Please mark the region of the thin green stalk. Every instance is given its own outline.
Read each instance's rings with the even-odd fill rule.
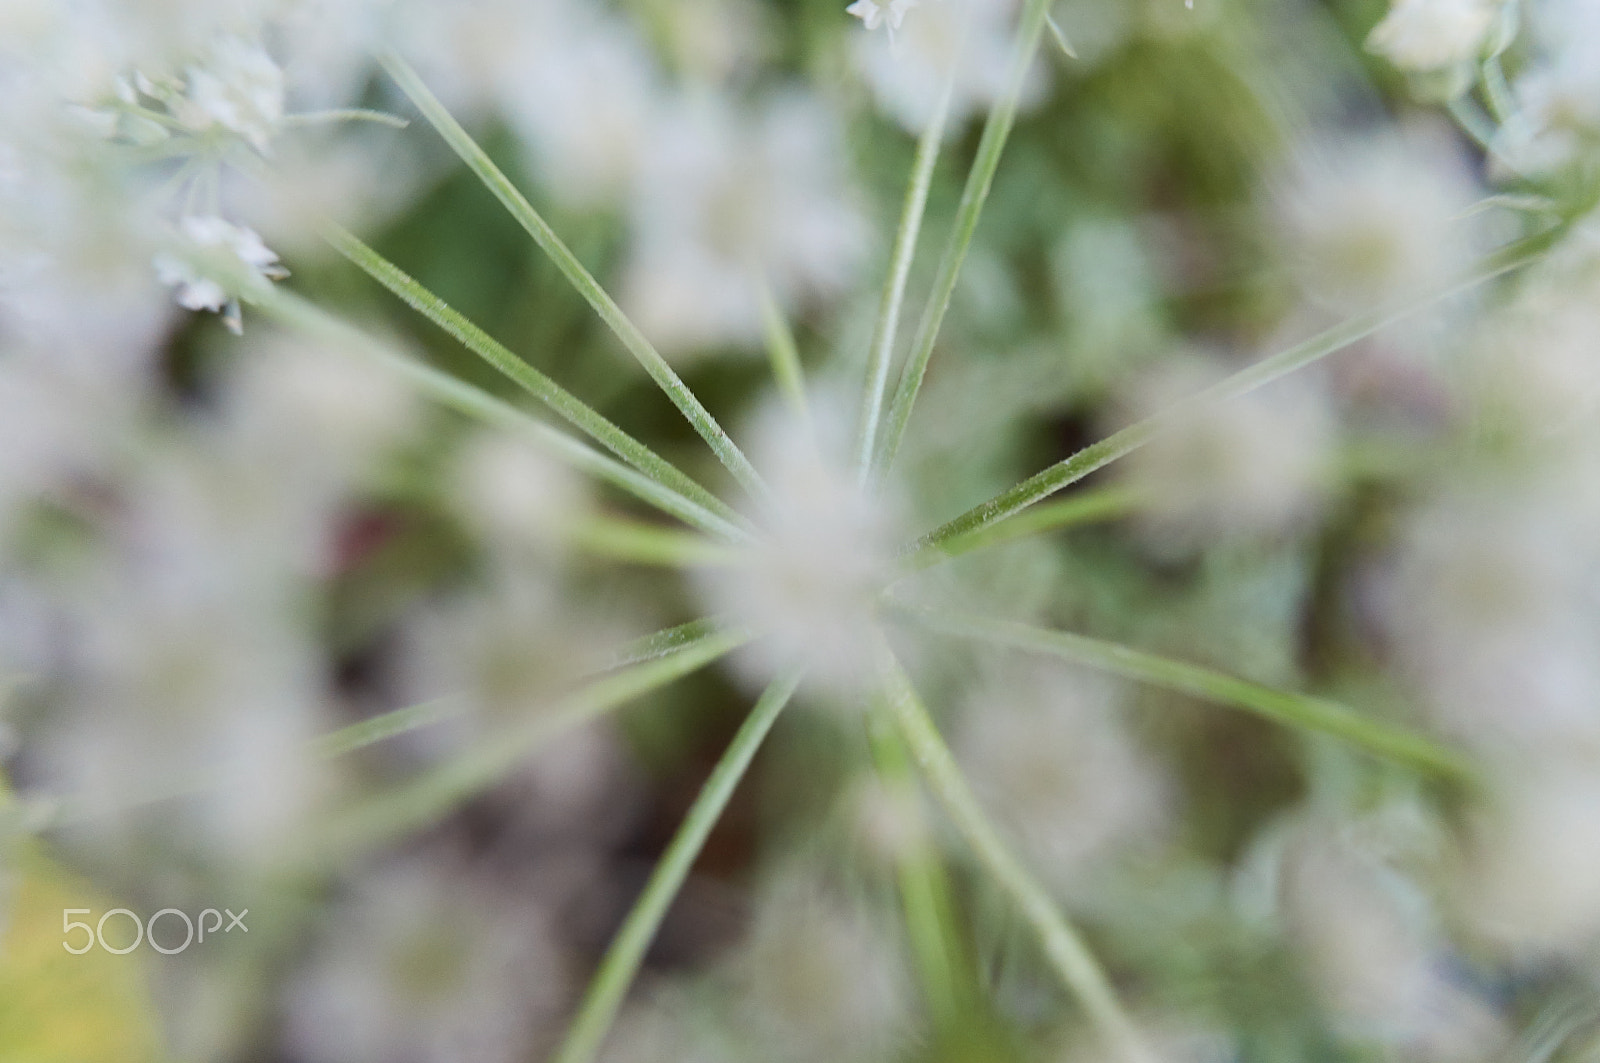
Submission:
[[[610,657],[605,670],[611,670],[658,659],[711,636],[728,625],[719,618],[707,617],[670,627],[633,640],[616,649]]]
[[[438,698],[382,713],[321,736],[313,741],[312,748],[316,755],[326,758],[335,758],[411,731],[431,726],[460,716],[467,710],[468,702],[456,694]]]
[[[1485,60],[1482,67],[1482,81],[1485,99],[1491,114],[1497,123],[1502,124],[1510,120],[1517,110],[1515,97],[1508,85],[1500,57],[1498,53]]]
[[[1447,111],[1460,127],[1482,148],[1490,152],[1494,152],[1496,129],[1492,119],[1479,110],[1468,96],[1458,96],[1448,101],[1446,105]]]
[[[759,288],[765,340],[774,377],[781,393],[793,412],[805,423],[810,417],[805,390],[803,371],[794,335],[769,285],[764,280]]]
[[[1429,774],[1466,782],[1474,776],[1471,764],[1459,754],[1408,731],[1361,715],[1341,704],[1318,697],[1279,690],[1118,644],[1007,621],[953,612],[903,608],[898,611],[935,631],[1060,658],[1074,663],[1251,713],[1297,729],[1331,735],[1371,754]]]
[[[450,146],[525,229],[675,405],[740,484],[756,498],[765,498],[766,488],[750,462],[705,407],[521,193],[424,84],[413,68],[391,51],[379,57],[385,69]]]
[[[1059,491],[1151,441],[1182,416],[1200,407],[1236,398],[1340,350],[1424,308],[1537,260],[1553,239],[1554,231],[1516,242],[1486,257],[1457,281],[1425,297],[1398,308],[1374,312],[1351,319],[1229,377],[1165,411],[1135,423],[1091,445],[949,521],[917,541],[915,548],[939,545],[986,528]]]
[[[1010,851],[998,829],[988,819],[903,669],[890,657],[886,673],[891,695],[890,703],[899,728],[933,792],[985,871],[1008,894],[1036,933],[1046,957],[1068,990],[1076,997],[1108,1047],[1120,1061],[1150,1063],[1151,1059],[1097,960],[1045,890]]]
[[[1135,510],[1140,496],[1134,489],[1118,486],[1078,492],[1071,497],[1029,509],[997,524],[938,543],[928,543],[915,550],[905,561],[905,567],[912,573],[964,554],[1011,542],[1040,533],[1122,518]]]
[[[747,533],[694,501],[573,438],[538,421],[508,403],[413,358],[403,356],[349,324],[281,288],[260,288],[252,290],[248,300],[271,318],[362,354],[394,371],[424,395],[467,416],[521,434],[549,454],[576,469],[606,481],[690,525],[719,538],[737,540],[748,538]]]
[[[1055,19],[1047,14],[1046,19],[1046,25],[1060,50],[1066,57],[1075,60],[1080,58],[1070,40]]]
[[[897,884],[912,950],[931,1012],[938,1026],[950,1033],[966,1011],[967,997],[963,972],[968,970],[955,924],[949,886],[937,849],[926,835],[919,790],[908,750],[898,732],[894,716],[886,701],[874,705],[867,722],[870,747],[878,778],[894,799],[914,817],[910,841],[895,856]]]
[[[594,1059],[666,914],[766,735],[795,691],[801,678],[799,671],[790,671],[771,682],[711,773],[600,964],[553,1063],[587,1063]]]
[[[365,121],[400,129],[408,127],[410,123],[407,119],[380,111],[362,108],[342,108],[308,112],[304,112],[284,116],[281,124],[287,127],[311,125],[342,121]]]
[[[716,496],[493,338],[362,241],[338,225],[327,222],[323,227],[323,238],[339,252],[408,305],[417,310],[497,370],[591,438],[647,476],[735,524],[742,519]]]
[[[553,739],[635,699],[675,682],[747,643],[752,636],[739,630],[710,634],[665,657],[608,673],[529,719],[520,726],[495,735],[391,791],[371,799],[332,822],[312,840],[308,855],[313,861],[338,860],[433,823],[469,797],[492,787]]]
[[[901,374],[882,431],[882,439],[875,457],[875,470],[881,473],[892,465],[934,349],[935,343],[1015,118],[1022,89],[1037,51],[1052,0],[1028,0],[1020,25],[1005,88],[990,112],[958,207],[955,224],[938,269],[931,293],[912,345],[911,352]]]
[[[609,517],[594,517],[580,524],[571,531],[571,542],[581,550],[620,561],[671,567],[689,567],[731,564],[737,555],[729,547],[694,534],[642,522]]]
[[[954,71],[946,79],[928,124],[919,137],[872,339],[858,435],[858,467],[863,478],[869,475],[877,442],[885,391],[908,278],[947,121],[953,91]]]

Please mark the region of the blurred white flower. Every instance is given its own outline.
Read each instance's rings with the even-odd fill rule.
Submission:
[[[641,166],[649,179],[637,183],[632,210],[634,245],[622,279],[622,302],[632,317],[664,353],[682,355],[722,344],[755,345],[762,336],[761,285],[767,283],[782,306],[791,310],[809,298],[833,295],[845,289],[865,247],[865,224],[850,200],[838,131],[832,113],[815,97],[792,92],[747,115],[737,114],[722,97],[689,99],[658,120]]]
[[[282,70],[258,43],[227,35],[217,40],[201,62],[188,68],[186,97],[174,103],[175,116],[189,129],[202,133],[218,126],[242,137],[259,152],[266,154],[284,116],[285,84]]]
[[[729,964],[727,973],[738,992],[740,1023],[764,1059],[797,1063],[819,1060],[860,1063],[890,1058],[914,1028],[911,984],[899,943],[864,906],[850,901],[807,873],[788,870],[767,883],[759,896],[748,938]]]
[[[1600,143],[1600,17],[1589,3],[1546,3],[1533,8],[1535,30],[1542,46],[1512,86],[1516,108],[1500,128],[1493,143],[1496,156],[1490,162],[1503,172],[1500,160],[1529,175],[1547,175],[1581,163]]]
[[[846,8],[847,13],[860,19],[868,31],[877,30],[880,25],[886,26],[890,34],[900,29],[906,14],[912,8],[917,6],[918,0],[856,0]]]
[[[1360,312],[1436,289],[1462,269],[1474,253],[1475,228],[1465,216],[1478,195],[1464,161],[1454,144],[1426,130],[1361,139],[1351,138],[1303,153],[1276,201],[1296,277],[1308,297],[1339,313]]]
[[[1270,535],[1297,530],[1316,516],[1326,497],[1336,422],[1316,377],[1299,374],[1222,403],[1187,406],[1182,403],[1225,375],[1220,365],[1189,359],[1170,362],[1138,383],[1131,405],[1140,415],[1164,414],[1169,426],[1127,459],[1126,475],[1144,499],[1143,519],[1156,542],[1175,547],[1192,546],[1220,533]]]
[[[1014,831],[1031,863],[1059,887],[1081,886],[1096,873],[1114,865],[1116,857],[1148,845],[1159,836],[1167,816],[1171,786],[1158,766],[1132,740],[1117,717],[1117,687],[1100,676],[1067,668],[1040,668],[1005,674],[970,696],[954,746],[959,760],[986,808]]]
[[[187,246],[181,251],[160,253],[152,260],[160,283],[176,288],[175,297],[180,305],[188,309],[223,312],[225,324],[236,334],[243,332],[238,303],[238,292],[252,290],[289,274],[278,263],[278,256],[267,247],[253,230],[236,226],[217,216],[187,216],[179,225]]]
[[[565,594],[555,572],[519,557],[495,559],[482,587],[466,587],[410,610],[397,634],[397,683],[403,704],[449,697],[462,699],[466,711],[450,721],[407,737],[403,745],[434,762],[501,735],[507,729],[537,718],[580,677],[597,666],[605,640],[597,636],[574,598]]]
[[[244,349],[225,397],[230,447],[239,450],[241,463],[271,461],[275,477],[326,507],[356,479],[370,472],[375,460],[407,438],[420,411],[416,397],[394,372],[342,351],[281,334],[267,333]]]
[[[865,34],[853,43],[858,66],[882,109],[910,131],[919,133],[930,121],[947,79],[952,83],[948,130],[954,134],[969,117],[991,104],[1003,91],[1014,45],[1013,28],[1017,6],[1015,0],[927,0],[893,40]],[[1044,67],[1037,64],[1030,70],[1021,101],[1024,107],[1038,101],[1046,85]]]
[[[887,582],[896,545],[893,505],[861,488],[846,458],[849,437],[847,408],[823,402],[813,404],[814,419],[809,424],[784,406],[769,405],[755,423],[749,454],[771,489],[771,502],[751,514],[759,529],[756,541],[741,549],[735,563],[699,570],[695,581],[707,610],[727,614],[762,636],[737,658],[760,684],[788,665],[805,665],[808,680],[830,695],[848,700],[877,675],[876,598]]]
[[[1290,936],[1303,950],[1315,985],[1331,1008],[1344,1035],[1352,1041],[1387,1045],[1413,1059],[1454,1063],[1491,1058],[1507,1037],[1502,1021],[1487,1002],[1450,978],[1448,960],[1426,897],[1417,884],[1363,844],[1357,826],[1310,817],[1291,833],[1279,882],[1281,913]]]
[[[328,910],[325,934],[306,969],[290,984],[286,999],[286,1037],[294,1055],[311,1063],[515,1063],[533,1056],[565,996],[567,973],[547,913],[526,896],[513,895],[470,878],[452,867],[455,861],[420,856],[373,871],[345,901]]]
[[[1591,959],[1600,947],[1600,773],[1593,760],[1570,758],[1559,747],[1518,765],[1498,781],[1477,823],[1473,876],[1467,884],[1469,909],[1483,931],[1518,958],[1536,959],[1557,955]]]
[[[524,547],[559,556],[566,535],[590,505],[588,485],[568,467],[561,464],[523,438],[509,432],[478,432],[463,445],[451,482],[458,512],[497,547],[506,551]]]
[[[698,997],[692,985],[670,984],[639,995],[625,1007],[603,1045],[599,1057],[600,1063],[682,1063],[691,1059],[695,1063],[735,1063],[750,1058],[748,1049],[731,1030],[726,1029],[712,1008]]]
[[[1239,1057],[1239,1050],[1232,1040],[1221,1032],[1203,1027],[1178,1016],[1141,1016],[1136,1020],[1135,1033],[1144,1051],[1137,1057],[1142,1063],[1234,1063]],[[1107,1063],[1106,1046],[1102,1035],[1081,1033],[1070,1041],[1059,1058],[1059,1063]]]
[[[1389,14],[1374,28],[1367,41],[1367,47],[1386,58],[1398,68],[1417,73],[1435,72],[1471,62],[1480,55],[1499,14],[1499,4],[1494,0],[1393,0]]]
[[[1600,564],[1593,513],[1559,485],[1499,482],[1491,489],[1446,492],[1416,513],[1406,527],[1392,574],[1379,591],[1401,666],[1419,687],[1438,727],[1491,753],[1533,749],[1543,746],[1600,748],[1600,658],[1593,650],[1600,638]]]
[[[503,74],[501,94],[507,116],[521,134],[530,165],[566,203],[591,207],[627,194],[632,188],[663,94],[649,52],[626,25],[584,5],[544,5],[541,18],[526,15],[515,25],[526,33],[525,45]]]

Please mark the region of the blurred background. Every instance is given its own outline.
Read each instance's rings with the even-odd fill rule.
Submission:
[[[1600,360],[1600,229],[1600,2],[1562,0],[1059,0],[1022,80],[1018,112],[890,484],[863,500],[844,465],[916,140],[951,94],[898,352],[907,350],[990,110],[1005,94],[1022,4],[1011,0],[755,0],[70,0],[0,2],[0,866],[0,1061],[482,1062],[550,1059],[607,945],[763,686],[796,655],[811,666],[672,905],[600,1058],[616,1063],[1084,1061],[1110,1059],[1013,906],[922,793],[875,772],[858,681],[874,621],[858,604],[901,545],[1093,441],[1344,321],[1406,310],[1310,367],[1227,403],[1179,407],[1162,437],[1070,489],[1094,513],[1079,525],[978,550],[899,584],[908,599],[1090,635],[1346,705],[1457,750],[1473,782],[1442,782],[1329,738],[1057,661],[908,629],[891,635],[985,810],[1087,939],[1159,1061],[1576,1061],[1600,1058]],[[782,492],[760,551],[733,567],[621,549],[596,528],[671,523],[518,437],[434,404],[385,367],[270,309],[272,292],[299,296],[389,347],[553,421],[512,383],[333,250],[326,223],[342,225],[506,347],[744,512],[758,512],[590,306],[375,62],[389,48],[407,61]],[[499,762],[492,753],[628,660],[648,633],[716,613],[771,637]],[[903,914],[897,870],[908,852],[933,854],[957,968],[955,1002],[935,1007]],[[809,420],[786,407],[766,357],[771,309],[791,326],[808,382]],[[1486,256],[1521,239],[1540,252],[1531,265],[1436,300]],[[340,729],[417,706],[391,737]],[[178,950],[184,915],[210,936]],[[224,908],[249,930],[207,928]]]

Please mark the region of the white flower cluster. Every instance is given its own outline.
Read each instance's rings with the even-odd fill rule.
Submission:
[[[1499,15],[1500,0],[1396,0],[1390,11],[1368,38],[1368,47],[1402,69],[1418,73],[1449,72],[1468,65],[1482,56],[1486,43]]]

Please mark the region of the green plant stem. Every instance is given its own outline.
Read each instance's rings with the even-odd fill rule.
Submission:
[[[1447,102],[1446,109],[1459,126],[1483,149],[1492,153],[1494,148],[1496,130],[1492,119],[1480,111],[1468,96],[1458,96]]]
[[[937,1026],[952,1033],[965,1012],[968,999],[962,974],[968,970],[955,924],[948,880],[936,849],[927,834],[913,766],[887,700],[873,705],[867,723],[869,742],[877,776],[894,801],[915,819],[910,825],[910,838],[895,855],[896,879],[911,946],[928,1004]]]
[[[468,708],[468,700],[458,695],[449,695],[382,713],[321,736],[312,742],[312,750],[317,756],[331,759],[365,748],[401,734],[431,726],[461,716]]]
[[[1459,280],[1419,300],[1395,308],[1358,316],[1251,366],[1160,413],[1137,422],[1093,444],[960,515],[919,539],[914,548],[942,544],[987,528],[1078,481],[1144,445],[1198,407],[1233,399],[1338,351],[1430,305],[1484,283],[1538,259],[1549,246],[1556,230],[1515,242],[1482,260]]]
[[[610,670],[658,659],[686,646],[700,641],[729,626],[718,617],[707,617],[676,625],[630,641],[613,651],[606,667]]]
[[[791,671],[774,680],[764,692],[711,773],[600,964],[553,1063],[588,1063],[595,1058],[635,977],[651,941],[766,735],[795,691],[801,678],[799,671]]]
[[[1512,118],[1517,110],[1515,97],[1508,85],[1499,54],[1486,58],[1482,66],[1482,81],[1485,100],[1495,123],[1503,124]]]
[[[890,265],[872,338],[858,434],[858,467],[863,478],[869,476],[877,443],[884,398],[907,283],[950,108],[954,79],[953,72],[946,79],[928,124],[919,137],[893,248]]]
[[[301,298],[279,288],[259,288],[250,292],[247,300],[271,318],[370,359],[396,373],[424,395],[467,416],[522,435],[551,456],[600,479],[717,538],[738,540],[748,537],[742,529],[681,494],[533,418],[521,410],[469,384],[410,357],[403,356],[354,327]]]
[[[466,799],[498,783],[551,740],[648,693],[664,687],[722,657],[751,640],[749,633],[727,630],[703,637],[662,658],[610,672],[557,702],[516,727],[499,733],[389,792],[375,796],[333,820],[311,840],[305,856],[314,863],[340,861],[435,822]]]
[[[734,524],[742,519],[716,496],[493,338],[362,241],[338,225],[327,222],[322,228],[325,241],[383,286],[564,419],[637,470]]]
[[[1328,734],[1378,757],[1454,781],[1470,781],[1474,775],[1472,765],[1459,754],[1408,731],[1366,717],[1341,704],[1318,697],[1279,690],[1118,644],[1003,620],[951,612],[899,607],[895,610],[934,631],[1054,657],[1222,705],[1243,710],[1299,730]]]
[[[996,101],[988,117],[958,208],[954,227],[939,265],[929,298],[883,425],[881,442],[875,457],[875,470],[880,473],[890,468],[900,445],[962,267],[1013,123],[1025,80],[1037,51],[1052,0],[1028,0],[1021,20],[1004,91]]]
[[[1046,19],[1046,24],[1060,51],[1067,57],[1074,60],[1079,59],[1079,55],[1063,30],[1054,18],[1047,14]]]
[[[285,115],[281,124],[287,127],[320,124],[341,121],[365,121],[400,129],[406,128],[410,124],[408,120],[385,112],[362,108],[341,108]]]
[[[594,517],[579,524],[571,533],[571,540],[575,546],[586,552],[620,561],[679,568],[730,564],[738,557],[732,548],[694,534],[642,522],[609,517]]]
[[[734,477],[754,498],[765,499],[766,489],[755,469],[729,436],[632,321],[622,311],[543,218],[431,92],[416,73],[400,56],[388,51],[379,58],[383,67],[456,153],[518,221],[680,411]]]
[[[1078,492],[1071,497],[1053,503],[1036,506],[991,526],[941,542],[925,544],[909,555],[904,562],[907,571],[915,572],[965,554],[1046,532],[1125,517],[1136,509],[1140,500],[1138,492],[1130,488],[1118,486]]]
[[[1047,959],[1069,991],[1075,996],[1116,1060],[1126,1063],[1153,1063],[1102,969],[1081,938],[1043,888],[1012,853],[996,827],[989,821],[903,669],[891,657],[885,672],[891,693],[890,704],[900,731],[936,797],[984,869],[1013,901],[1035,931]]]
[[[763,280],[759,291],[765,340],[774,377],[781,393],[793,412],[804,422],[809,422],[810,415],[806,396],[803,371],[794,335],[769,285]]]

